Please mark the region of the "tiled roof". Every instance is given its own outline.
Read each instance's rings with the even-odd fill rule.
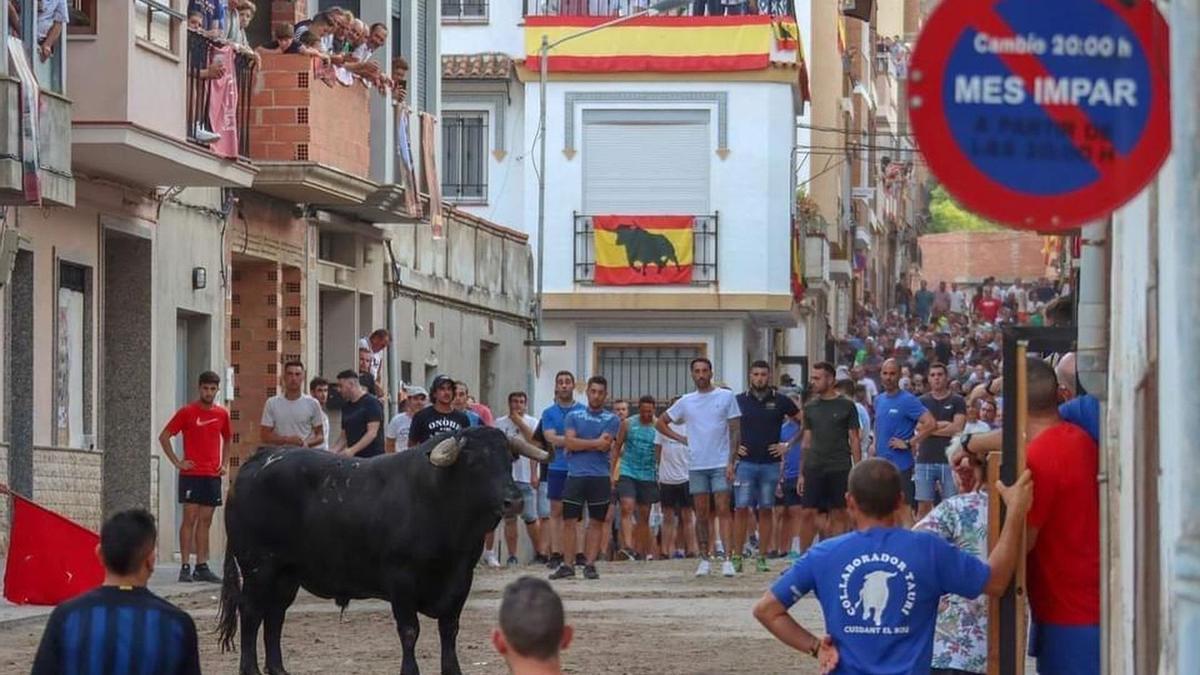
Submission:
[[[499,53],[482,53],[480,54],[454,54],[442,56],[442,76],[446,79],[508,79],[512,74],[513,67],[511,58],[507,55]]]

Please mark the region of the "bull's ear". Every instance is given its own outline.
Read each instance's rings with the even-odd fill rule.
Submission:
[[[441,441],[431,449],[429,456],[430,462],[436,466],[443,467],[449,466],[455,463],[462,449],[464,442],[462,438],[455,436],[449,436]]]

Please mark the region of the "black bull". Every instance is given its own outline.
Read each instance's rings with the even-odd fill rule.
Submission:
[[[631,269],[638,271],[637,263],[641,263],[640,272],[644,275],[649,264],[655,264],[660,273],[666,267],[668,262],[674,262],[677,269],[680,267],[674,245],[669,238],[661,234],[649,232],[639,227],[625,224],[621,224],[616,227],[616,244],[626,249],[626,255]]]
[[[511,477],[511,461],[520,454],[544,462],[549,455],[522,440],[507,438],[497,429],[481,428],[439,437],[407,452],[363,460],[341,457],[317,450],[285,450],[258,453],[241,467],[227,502],[225,515],[228,540],[217,631],[224,649],[232,649],[240,618],[240,674],[258,673],[257,644],[258,628],[263,627],[267,673],[284,674],[280,639],[286,611],[301,587],[319,597],[336,599],[343,609],[350,599],[378,598],[390,602],[403,648],[402,674],[419,673],[414,651],[419,632],[418,612],[438,620],[442,673],[461,673],[456,652],[459,617],[470,590],[486,532],[493,530],[503,515],[520,510],[520,495]]]

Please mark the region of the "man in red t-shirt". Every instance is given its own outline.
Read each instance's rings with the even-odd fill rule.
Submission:
[[[1034,500],[1027,519],[1029,597],[1035,625],[1031,651],[1038,659],[1039,673],[1100,673],[1100,548],[1098,466],[1098,445],[1082,428],[1061,420],[1058,410],[1058,383],[1053,369],[1042,360],[1028,359],[1028,395],[1029,407],[1027,465],[1034,477]]]
[[[991,323],[995,322],[1002,305],[1000,300],[992,296],[989,292],[986,292],[979,300],[977,304],[977,311],[984,321]]]
[[[202,581],[216,583],[222,582],[208,567],[209,533],[215,507],[222,503],[222,477],[225,472],[225,452],[231,440],[230,416],[227,410],[214,402],[220,383],[220,377],[210,370],[199,375],[199,398],[179,409],[160,433],[159,442],[166,457],[179,470],[178,487],[178,500],[183,506],[183,517],[180,532],[180,550],[182,562],[179,578],[181,582]],[[183,459],[178,458],[172,447],[171,438],[183,433]],[[196,564],[193,572],[188,562],[192,553],[196,554]]]

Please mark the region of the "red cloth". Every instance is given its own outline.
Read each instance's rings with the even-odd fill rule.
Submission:
[[[991,323],[995,322],[998,313],[1002,305],[1000,301],[992,297],[988,296],[981,299],[978,303],[977,310],[980,314],[987,322]]]
[[[213,132],[221,137],[213,143],[209,146],[213,153],[228,158],[238,158],[238,130],[237,126],[238,90],[235,73],[235,54],[232,46],[227,45],[212,49],[211,64],[221,63],[225,66],[224,76],[210,81],[209,120]]]
[[[16,494],[12,494],[12,524],[4,581],[4,598],[17,604],[56,605],[94,588],[103,583],[104,571],[96,552],[99,542],[99,535],[64,517]]]
[[[1064,625],[1095,625],[1100,621],[1100,546],[1098,474],[1098,446],[1084,430],[1073,424],[1062,422],[1040,433],[1027,447],[1027,464],[1034,478],[1034,500],[1027,520],[1029,528],[1038,528],[1036,545],[1027,558],[1029,594],[1034,618],[1041,623]]]
[[[166,430],[173,436],[179,433],[183,434],[184,459],[190,460],[195,464],[192,469],[180,471],[180,475],[213,477],[220,476],[222,441],[228,443],[231,439],[230,417],[228,411],[222,406],[215,404],[208,408],[203,407],[197,402],[193,402],[179,409],[167,424]]]

